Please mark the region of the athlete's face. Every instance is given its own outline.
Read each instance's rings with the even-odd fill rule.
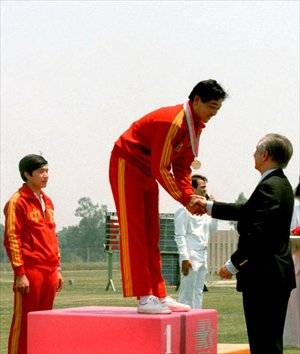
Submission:
[[[196,95],[192,104],[192,107],[193,113],[198,120],[202,120],[206,124],[211,118],[217,114],[222,105],[223,99],[220,98],[219,100],[213,100],[203,103],[200,97]]]
[[[48,172],[48,165],[45,165],[33,171],[31,176],[28,172],[24,173],[27,179],[27,184],[34,192],[38,192],[39,191],[43,188],[47,186],[48,178],[49,177]]]

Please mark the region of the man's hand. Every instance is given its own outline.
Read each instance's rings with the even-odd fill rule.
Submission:
[[[225,265],[225,263],[220,269],[219,274],[222,278],[226,279],[230,279],[232,278],[232,274],[230,273]]]
[[[202,215],[206,213],[206,200],[205,198],[198,195],[193,195],[190,197],[192,197],[190,202],[186,207],[187,209],[191,214]]]
[[[189,269],[192,268],[192,263],[188,260],[183,260],[182,263],[182,272],[184,276],[187,276],[189,272]]]
[[[198,198],[197,197],[197,202],[201,207],[202,208],[206,210],[207,204],[207,199],[203,196],[197,196]]]
[[[24,294],[28,294],[30,289],[29,282],[29,281],[26,275],[25,274],[21,274],[16,277],[16,288],[17,292],[18,292],[23,295]]]
[[[62,290],[64,282],[62,275],[60,270],[57,270],[57,279],[58,277],[57,290],[55,291],[60,292]]]

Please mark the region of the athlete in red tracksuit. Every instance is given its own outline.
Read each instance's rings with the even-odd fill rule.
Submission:
[[[167,296],[165,283],[161,273],[161,262],[159,246],[160,229],[159,224],[159,194],[158,183],[176,200],[186,207],[193,213],[201,213],[191,182],[191,166],[198,149],[198,140],[202,130],[211,117],[216,114],[227,94],[215,80],[206,80],[197,84],[192,91],[186,104],[161,108],[145,116],[132,124],[130,128],[122,134],[115,143],[111,156],[109,177],[119,219],[121,238],[121,263],[123,287],[123,293],[125,297],[136,296],[139,300],[138,312],[145,313],[168,313],[172,311],[188,311],[187,306],[179,303]]]
[[[40,155],[27,155],[21,160],[19,165],[22,178],[25,182],[21,188],[11,197],[4,208],[5,222],[4,244],[14,272],[14,310],[8,345],[8,354],[15,354],[27,353],[27,312],[52,309],[56,292],[62,289],[63,281],[60,270],[58,242],[53,215],[53,206],[52,202],[41,189],[46,186],[48,179],[48,170],[47,161]]]

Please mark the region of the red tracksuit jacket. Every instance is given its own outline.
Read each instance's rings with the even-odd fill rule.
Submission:
[[[24,183],[22,187],[13,195],[7,203],[4,209],[4,213],[6,218],[4,240],[4,245],[16,276],[22,274],[26,274],[25,267],[26,265],[49,270],[55,270],[59,265],[59,256],[58,240],[55,231],[56,226],[53,216],[53,205],[51,200],[42,192],[43,199],[45,203],[46,210],[44,215],[41,204],[29,187]]]
[[[115,149],[117,149],[120,156],[136,165],[145,173],[153,176],[170,195],[176,200],[185,206],[188,204],[194,191],[191,185],[190,174],[191,176],[191,163],[195,159],[191,148],[191,142],[183,105],[180,104],[172,107],[164,107],[150,113],[132,124],[130,128],[124,133],[120,137],[115,143]],[[194,120],[196,134],[201,132],[205,125],[202,121],[198,122]]]

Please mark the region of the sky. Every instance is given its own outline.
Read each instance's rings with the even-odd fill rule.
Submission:
[[[216,79],[229,94],[218,114],[207,125],[200,138],[199,157],[203,167],[198,172],[208,177],[208,191],[219,201],[234,202],[242,191],[248,199],[261,176],[254,168],[253,154],[258,140],[267,133],[278,133],[288,136],[294,147],[294,154],[285,172],[294,189],[299,182],[299,1],[283,1],[7,1],[1,0],[1,208],[22,183],[18,170],[19,159],[30,153],[42,154],[48,160],[50,177],[45,191],[55,203],[55,215],[58,229],[79,224],[80,220],[74,214],[80,198],[89,197],[94,204],[107,205],[110,212],[115,210],[108,178],[108,168],[110,153],[116,140],[135,120],[160,107],[184,103],[192,89],[198,82],[207,79]],[[160,213],[173,213],[181,206],[161,188],[160,195]],[[0,222],[5,223],[2,210]]]

